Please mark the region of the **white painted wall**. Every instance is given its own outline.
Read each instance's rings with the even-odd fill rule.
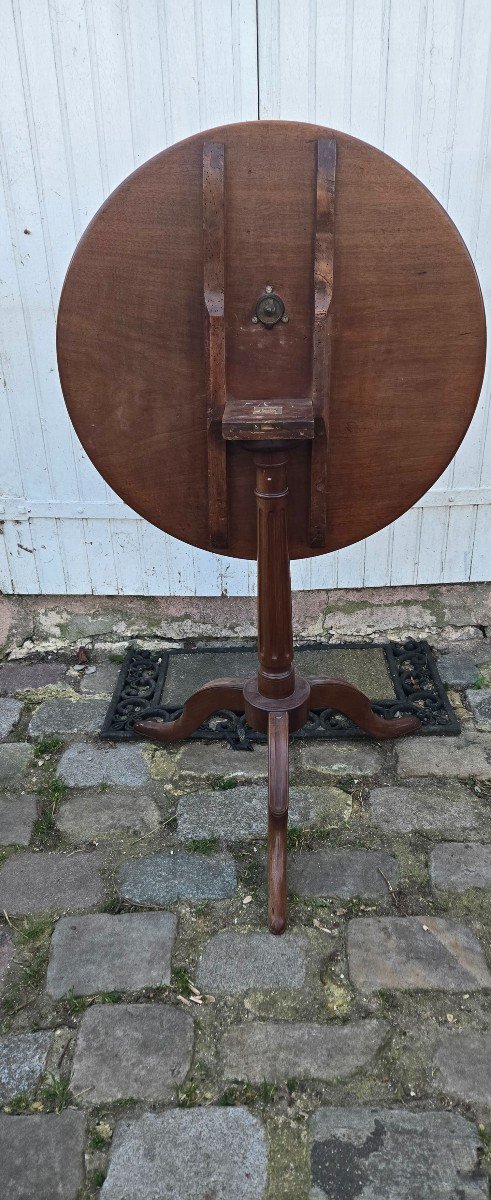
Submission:
[[[351,132],[386,150],[415,172],[441,200],[461,230],[476,263],[488,309],[491,304],[491,150],[489,136],[491,92],[491,0],[256,0],[66,0],[0,0],[0,206],[0,349],[4,374],[0,446],[0,588],[6,593],[183,594],[248,594],[255,587],[255,566],[196,551],[151,528],[121,503],[88,461],[67,419],[57,375],[54,338],[56,310],[63,276],[78,238],[105,196],[137,165],[171,142],[221,122],[268,117],[316,121]],[[490,385],[487,377],[478,412],[454,463],[423,501],[388,529],[347,550],[293,565],[293,583],[298,588],[489,580],[491,573],[491,468]]]

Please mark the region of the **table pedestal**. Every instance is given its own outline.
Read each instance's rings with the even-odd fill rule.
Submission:
[[[374,714],[367,696],[346,681],[333,678],[306,680],[294,671],[290,568],[287,525],[288,467],[287,449],[255,449],[258,565],[258,674],[250,679],[218,679],[207,684],[188,699],[179,718],[167,723],[152,720],[135,722],[134,728],[139,735],[156,741],[171,742],[187,737],[218,709],[244,713],[249,726],[268,736],[268,905],[269,927],[272,933],[281,934],[286,926],[287,829],[289,788],[288,745],[289,734],[301,728],[306,723],[310,709],[332,708],[354,721],[362,730],[378,739],[394,738],[415,732],[421,724],[416,717],[408,716],[386,719]]]

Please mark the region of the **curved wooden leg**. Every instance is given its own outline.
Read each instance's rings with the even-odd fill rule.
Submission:
[[[289,734],[289,720],[287,712],[269,712],[268,723],[268,914],[270,931],[274,934],[282,934],[286,925],[286,892],[287,836],[289,780],[288,738]]]
[[[310,707],[314,709],[323,708],[331,708],[350,718],[363,730],[378,739],[397,738],[417,731],[421,724],[417,717],[403,715],[392,719],[386,719],[374,713],[369,700],[360,690],[343,680],[335,678],[331,679],[311,679]]]
[[[237,712],[244,712],[243,694],[244,680],[224,677],[206,684],[189,698],[185,704],[181,716],[170,722],[164,722],[153,720],[134,722],[134,729],[140,736],[157,741],[170,742],[182,739],[190,735],[209,717],[215,712],[222,709]]]

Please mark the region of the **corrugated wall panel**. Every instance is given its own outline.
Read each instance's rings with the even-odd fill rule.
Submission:
[[[434,190],[463,232],[477,264],[486,302],[491,304],[491,185],[489,127],[491,104],[491,7],[487,0],[257,0],[150,0],[3,0],[0,48],[0,219],[5,250],[0,273],[0,339],[4,384],[0,449],[0,522],[0,586],[4,592],[124,594],[250,594],[255,588],[255,566],[196,551],[150,527],[122,504],[90,464],[67,419],[57,377],[54,342],[55,315],[63,276],[77,240],[106,195],[126,174],[165,145],[218,122],[265,117],[314,120],[355,133],[400,159]],[[490,389],[488,376],[478,413],[454,463],[423,502],[388,529],[346,551],[295,564],[292,573],[295,588],[371,585],[487,579],[491,573],[491,454]]]

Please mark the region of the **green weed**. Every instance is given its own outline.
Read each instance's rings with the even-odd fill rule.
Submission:
[[[59,737],[51,735],[47,735],[42,737],[41,737],[34,747],[34,755],[38,759],[52,754],[59,750],[63,744],[61,739]]]
[[[39,1091],[39,1098],[43,1106],[58,1113],[71,1104],[73,1100],[69,1086],[69,1081],[61,1078],[57,1078],[53,1075],[51,1075],[44,1086]]]

